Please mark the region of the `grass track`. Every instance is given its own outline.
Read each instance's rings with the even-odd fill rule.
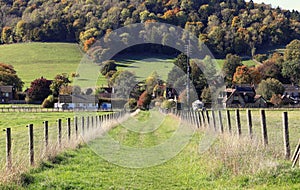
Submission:
[[[263,171],[255,175],[234,175],[222,167],[218,160],[211,160],[208,153],[202,155],[198,153],[198,144],[202,137],[202,133],[199,131],[195,133],[188,146],[182,151],[177,156],[165,163],[154,167],[135,169],[125,168],[112,164],[101,158],[96,154],[86,145],[73,151],[67,151],[59,156],[51,162],[45,162],[38,168],[31,171],[23,176],[23,186],[18,186],[12,183],[10,187],[24,189],[271,189],[296,189],[300,188],[300,170],[290,170],[290,164],[282,164],[273,170],[267,171]],[[149,134],[143,135],[128,131],[121,126],[116,127],[110,131],[110,135],[121,142],[128,145],[138,147],[145,147],[152,146],[170,137],[169,135],[175,130],[174,125],[175,120],[171,117],[167,117],[162,124],[161,128]],[[138,114],[134,119],[144,122],[150,117],[150,113],[142,112],[140,117]],[[278,113],[268,115],[276,117]]]

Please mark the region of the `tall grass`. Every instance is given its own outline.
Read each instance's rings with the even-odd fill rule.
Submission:
[[[49,130],[48,142],[48,146],[45,146],[44,131],[44,127],[38,127],[34,128],[34,158],[35,160],[34,167],[39,166],[46,160],[53,160],[60,153],[66,150],[70,149],[74,149],[82,144],[90,141],[94,139],[118,124],[127,118],[127,114],[122,117],[115,120],[106,119],[100,124],[98,121],[98,126],[94,125],[94,126],[85,127],[84,133],[81,125],[78,119],[78,134],[76,135],[74,126],[72,121],[71,130],[71,139],[68,138],[68,132],[67,127],[63,123],[62,130],[61,143],[58,142],[58,133],[57,126],[53,125],[49,125],[48,132]],[[12,138],[12,166],[8,169],[6,168],[5,161],[5,147],[1,146],[2,150],[0,150],[1,155],[0,164],[0,169],[1,173],[0,178],[0,183],[2,182],[6,183],[10,181],[17,181],[21,179],[20,176],[31,168],[29,160],[29,142],[27,133],[22,130],[16,133],[13,133]],[[99,116],[95,113],[91,113],[92,116]],[[1,145],[3,145],[6,143],[2,140]]]

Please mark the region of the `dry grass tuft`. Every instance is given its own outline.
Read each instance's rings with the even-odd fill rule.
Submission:
[[[208,164],[211,169],[217,171],[224,171],[229,172],[235,175],[246,174],[254,174],[264,170],[276,167],[278,164],[276,160],[276,151],[269,146],[265,146],[257,139],[251,139],[248,137],[239,137],[228,134],[221,134],[216,141],[205,154],[208,159]],[[218,169],[215,168],[218,167]]]

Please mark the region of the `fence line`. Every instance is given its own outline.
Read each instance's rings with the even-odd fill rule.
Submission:
[[[57,127],[49,127],[48,121],[43,121],[43,128],[34,128],[33,124],[28,125],[28,133],[27,140],[28,144],[24,141],[23,137],[25,137],[22,132],[15,137],[11,128],[5,128],[6,138],[6,159],[5,168],[0,168],[0,171],[4,169],[3,173],[7,176],[12,176],[17,173],[21,172],[30,167],[43,160],[54,156],[58,153],[66,148],[71,147],[75,147],[79,144],[83,142],[83,138],[88,141],[89,133],[94,134],[96,130],[98,130],[105,125],[109,124],[114,120],[124,118],[126,115],[125,111],[120,111],[122,112],[110,113],[103,115],[83,116],[80,123],[77,115],[73,119],[73,126],[70,118],[66,118],[66,125],[64,128],[62,119],[57,119]],[[28,149],[28,153],[23,152],[26,145],[27,144]],[[81,138],[79,138],[80,129],[79,126],[81,126]],[[21,143],[15,143],[22,139]],[[26,160],[30,162],[26,165]],[[15,138],[17,141],[11,140]],[[26,155],[27,153],[28,157]],[[1,181],[1,175],[0,178]]]
[[[232,125],[231,127],[232,119],[230,112],[235,111],[235,118],[236,126],[237,130],[235,134],[239,137],[247,135],[242,132],[242,127],[240,110],[238,109],[235,110],[231,109],[229,110],[214,110],[196,111],[198,112],[190,111],[185,111],[183,110],[179,111],[169,110],[171,111],[163,110],[164,113],[171,113],[175,115],[182,120],[186,122],[199,128],[205,128],[210,127],[210,130],[214,130],[220,133],[228,133],[232,134]],[[249,138],[253,140],[255,135],[260,135],[262,144],[266,146],[270,146],[270,140],[271,134],[276,133],[276,134],[282,132],[282,141],[274,142],[272,143],[280,143],[278,147],[282,155],[284,155],[285,159],[290,159],[291,151],[290,133],[288,113],[287,111],[282,111],[282,128],[278,128],[278,126],[268,126],[266,112],[265,110],[259,110],[260,124],[256,123],[255,127],[260,127],[261,133],[255,133],[254,129],[253,116],[253,110],[246,109],[246,121],[245,123]],[[293,157],[294,160],[300,160],[300,141],[299,143]],[[227,123],[228,131],[225,132],[223,122]],[[222,116],[222,111],[225,111],[226,116],[224,119]],[[300,133],[292,134],[297,138],[299,138]],[[219,112],[218,113],[218,117],[215,116],[215,111]],[[204,120],[204,115],[206,115],[206,120]],[[216,128],[217,122],[219,126]],[[218,122],[215,120],[218,119]]]

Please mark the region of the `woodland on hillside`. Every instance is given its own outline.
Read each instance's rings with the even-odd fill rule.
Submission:
[[[209,47],[216,57],[224,57],[229,53],[241,55],[252,55],[268,46],[284,46],[294,39],[300,39],[300,15],[298,11],[283,10],[279,8],[273,9],[270,5],[253,3],[242,0],[125,0],[51,0],[47,1],[37,0],[0,0],[0,21],[1,43],[5,44],[17,42],[37,41],[50,42],[76,42],[80,43],[83,49],[87,50],[96,39],[108,34],[113,30],[134,23],[159,22],[167,23],[187,29],[190,31]]]

